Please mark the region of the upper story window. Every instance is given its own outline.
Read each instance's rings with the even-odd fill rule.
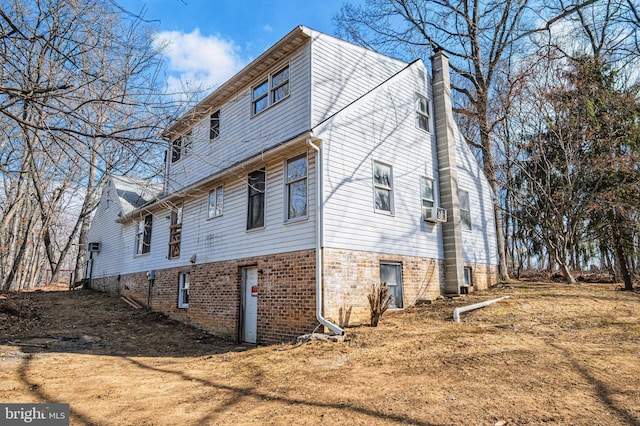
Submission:
[[[168,258],[171,259],[180,257],[181,234],[183,215],[183,207],[181,206],[171,212],[170,225],[169,252]]]
[[[290,220],[307,216],[307,156],[305,155],[288,160],[286,166],[286,188],[287,220]]]
[[[172,163],[176,162],[187,155],[191,151],[192,134],[190,130],[189,132],[185,134],[174,139],[172,143],[171,158]]]
[[[426,131],[429,131],[429,103],[428,99],[416,93],[415,99],[416,121],[416,125],[417,127]]]
[[[434,182],[433,180],[421,175],[420,180],[421,200],[423,208],[429,208],[434,206],[434,192],[433,188]]]
[[[469,192],[460,190],[459,193],[460,215],[461,219],[461,226],[463,230],[472,230],[472,222],[471,218],[470,205]]]
[[[248,200],[247,223],[247,230],[264,227],[265,207],[266,172],[266,168],[262,168],[253,172],[248,175]]]
[[[135,254],[139,255],[142,254],[150,253],[151,241],[152,215],[146,215],[144,219],[136,222],[136,250]]]
[[[375,211],[380,212],[392,213],[393,203],[393,192],[392,166],[375,161],[373,163],[373,178]]]
[[[272,105],[287,97],[289,94],[289,67],[287,66],[286,68],[282,69],[275,73],[270,75],[264,80],[252,88],[252,115],[257,114]]]
[[[220,186],[215,189],[209,192],[208,205],[208,217],[211,218],[217,217],[222,215],[223,205],[223,186]]]
[[[213,112],[210,117],[210,133],[209,137],[211,141],[218,138],[220,134],[220,110]]]

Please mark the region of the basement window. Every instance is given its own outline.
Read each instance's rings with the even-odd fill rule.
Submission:
[[[190,279],[190,273],[179,273],[179,278],[178,301],[178,308],[188,308],[189,304]]]

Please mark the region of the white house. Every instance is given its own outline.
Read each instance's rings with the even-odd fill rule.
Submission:
[[[394,296],[393,309],[404,309],[422,300],[484,288],[498,280],[498,258],[490,187],[452,118],[447,55],[434,55],[432,80],[420,59],[408,64],[304,27],[296,28],[174,123],[162,134],[169,142],[164,185],[158,197],[132,209],[95,216],[88,238],[101,250],[92,253],[91,287],[125,294],[157,310],[221,336],[241,341],[266,343],[288,340],[322,326],[340,334],[345,326],[369,321],[368,293],[373,282],[387,282]],[[105,210],[114,192],[108,187],[97,211]]]

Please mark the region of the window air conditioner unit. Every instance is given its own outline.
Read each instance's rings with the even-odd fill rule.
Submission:
[[[443,208],[437,207],[423,207],[423,220],[426,222],[430,222],[434,223],[441,222],[447,222],[447,210]]]
[[[100,252],[100,242],[90,242],[92,243],[88,243],[88,251],[91,252]]]

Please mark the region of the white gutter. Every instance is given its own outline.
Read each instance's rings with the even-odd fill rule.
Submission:
[[[460,313],[469,311],[481,308],[503,300],[508,298],[511,296],[504,296],[499,298],[477,303],[463,307],[458,307],[454,309],[453,314],[453,318],[455,322],[460,323]]]
[[[308,146],[316,151],[316,248],[316,316],[317,320],[324,326],[328,328],[335,333],[339,335],[344,335],[345,333],[343,329],[327,320],[323,316],[323,291],[322,280],[323,276],[322,271],[322,230],[323,208],[322,154],[320,148],[312,142],[311,137],[307,137],[306,141]]]

